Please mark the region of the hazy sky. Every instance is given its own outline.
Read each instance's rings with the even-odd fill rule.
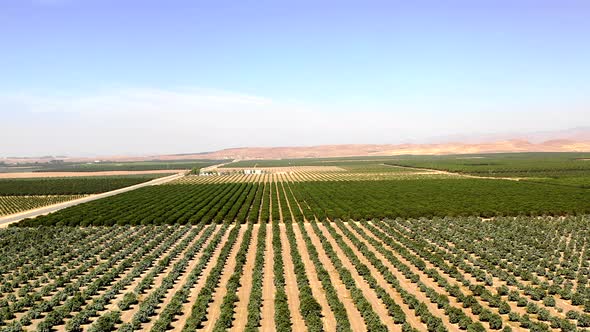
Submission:
[[[306,145],[342,143],[396,143],[418,141],[445,135],[550,130],[590,125],[590,1],[497,0],[367,1],[298,1],[0,0],[0,156],[57,154],[88,155],[198,152],[240,146]]]

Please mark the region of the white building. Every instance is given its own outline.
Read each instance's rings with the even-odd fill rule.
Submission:
[[[258,174],[263,174],[263,171],[260,169],[245,169],[244,172],[244,174],[249,175],[253,174],[260,175]]]

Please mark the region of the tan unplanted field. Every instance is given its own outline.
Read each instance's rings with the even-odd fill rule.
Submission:
[[[258,168],[265,172],[262,174],[243,174],[247,168],[234,169],[230,172],[217,175],[191,175],[183,177],[169,183],[170,185],[179,184],[202,184],[225,183],[237,183],[248,182],[252,183],[265,182],[295,182],[318,181],[369,181],[392,180],[436,178],[477,177],[476,176],[466,175],[435,170],[423,169],[417,169],[406,167],[393,166],[387,165],[393,169],[398,169],[398,171],[390,171],[360,172],[352,170],[348,170],[333,166],[298,166],[263,168]]]
[[[33,172],[11,173],[0,173],[0,179],[35,178],[45,178],[68,177],[83,177],[106,176],[138,175],[157,174],[172,174],[188,172],[185,170],[151,170],[149,171],[110,171],[88,172]]]

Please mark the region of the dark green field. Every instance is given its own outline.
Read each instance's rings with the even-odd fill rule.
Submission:
[[[68,225],[88,225],[188,223],[233,221],[246,222],[249,215],[269,210],[269,199],[262,201],[262,197],[292,198],[302,208],[308,219],[362,219],[408,217],[480,216],[484,217],[530,215],[573,215],[590,213],[590,190],[580,188],[495,179],[449,178],[445,179],[415,179],[384,181],[363,181],[285,182],[259,183],[175,184],[143,188],[137,190],[66,209],[48,216],[25,222],[19,225],[63,224]]]
[[[106,176],[80,177],[58,178],[36,178],[14,179],[0,179],[0,196],[14,196],[18,195],[22,196],[37,195],[64,195],[87,194],[92,194],[105,192],[141,183],[165,176],[170,174],[147,174],[144,175]]]
[[[15,165],[10,165],[0,164],[0,173],[29,172],[88,172],[111,171],[139,171],[162,170],[185,170],[198,169],[220,163],[223,161],[215,160],[182,160],[170,161],[154,160],[152,161],[128,162],[103,162],[81,163],[77,162],[33,163],[26,163]]]

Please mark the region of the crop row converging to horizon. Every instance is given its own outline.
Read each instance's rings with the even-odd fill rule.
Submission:
[[[326,218],[347,220],[448,216],[480,216],[484,217],[530,215],[570,215],[590,213],[589,197],[587,189],[544,184],[490,179],[449,178],[445,179],[420,179],[397,181],[358,181],[346,182],[334,181],[312,182],[248,182],[205,184],[174,184],[148,187],[69,208],[50,215],[20,222],[19,226],[52,225],[66,225],[163,224],[213,222],[231,221],[236,220],[240,222],[268,220],[269,202],[261,197],[276,196],[280,199],[294,199],[302,208],[302,214],[309,220]]]
[[[275,329],[279,331],[303,330],[314,331],[470,331],[526,329],[541,331],[556,329],[567,331],[590,327],[589,255],[587,246],[590,219],[586,216],[561,219],[529,217],[503,218],[489,221],[468,217],[411,220],[333,221],[303,221],[296,200],[271,197],[271,215],[278,211],[278,219],[256,223],[225,222],[221,224],[127,226],[11,228],[4,230],[0,250],[0,271],[5,281],[0,287],[0,331],[13,331],[22,329],[79,331],[134,330],[166,331],[170,329],[186,331],[204,330],[223,331],[230,328],[251,331]]]

